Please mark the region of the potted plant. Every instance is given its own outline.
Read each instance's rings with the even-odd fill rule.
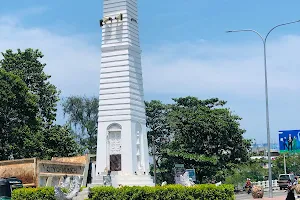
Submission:
[[[260,186],[253,186],[252,191],[252,196],[254,199],[263,198],[264,192],[263,188]]]

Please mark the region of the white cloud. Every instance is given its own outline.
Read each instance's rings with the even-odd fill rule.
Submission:
[[[161,91],[164,93],[195,93],[208,92],[217,94],[220,93],[230,93],[234,95],[245,95],[254,97],[260,95],[264,92],[264,80],[263,53],[262,44],[258,43],[253,44],[229,45],[213,44],[206,42],[194,44],[187,43],[171,45],[167,48],[162,48],[148,54],[144,55],[144,62],[145,85],[146,91]],[[300,80],[297,78],[300,74],[300,68],[297,68],[300,64],[297,54],[300,48],[300,36],[287,36],[274,41],[269,41],[268,52],[268,73],[270,90],[285,90],[285,92],[294,92],[300,89]],[[156,81],[152,81],[154,76]]]
[[[81,95],[85,94],[89,95],[98,93],[99,83],[100,59],[100,49],[95,46],[92,46],[85,42],[84,37],[77,35],[61,36],[50,31],[34,27],[30,28],[24,28],[21,23],[9,17],[0,17],[0,51],[2,52],[9,48],[15,50],[18,48],[22,49],[31,48],[40,49],[45,56],[42,61],[48,64],[46,65],[45,71],[52,76],[51,81],[62,91],[62,95],[65,96],[72,94],[76,94]]]

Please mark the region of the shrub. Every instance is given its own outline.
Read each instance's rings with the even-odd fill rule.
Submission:
[[[40,188],[23,188],[14,190],[12,194],[12,199],[15,200],[55,200],[54,193],[54,188],[52,187],[44,187]]]
[[[234,200],[234,193],[233,186],[229,185],[224,185],[218,186],[208,184],[204,185],[198,185],[191,187],[185,187],[178,185],[172,185],[152,187],[123,187],[119,188],[107,187],[97,187],[91,188],[90,200],[175,200],[173,199],[180,200]],[[12,195],[12,199],[17,200],[55,200],[53,187],[46,187],[42,188],[23,188],[14,190]]]
[[[234,189],[232,185],[224,185],[218,186],[207,184],[205,185],[197,185],[193,187],[185,187],[178,185],[172,185],[152,187],[123,187],[119,188],[107,187],[97,187],[91,188],[90,200],[175,200],[173,199],[180,200],[234,200]]]

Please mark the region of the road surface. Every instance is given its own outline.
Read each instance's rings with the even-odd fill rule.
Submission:
[[[287,193],[284,191],[280,191],[281,190],[277,191],[273,191],[273,196],[272,200],[285,200]],[[236,200],[253,200],[253,198],[251,194],[241,193],[243,194],[237,194],[236,196]],[[270,199],[268,197],[268,192],[264,192],[264,198],[261,200],[266,200]]]

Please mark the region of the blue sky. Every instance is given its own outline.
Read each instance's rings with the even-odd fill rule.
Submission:
[[[256,35],[249,33],[226,34],[225,30],[231,29],[252,28],[264,34],[274,25],[300,19],[299,8],[300,2],[296,0],[284,1],[275,0],[253,1],[223,0],[150,0],[139,0],[139,17],[141,45],[143,52],[143,65],[145,96],[147,100],[156,99],[168,102],[174,97],[191,95],[202,98],[218,97],[227,101],[230,108],[243,118],[241,125],[247,130],[246,137],[251,138],[256,138],[257,142],[266,141],[263,66],[262,47],[261,42]],[[55,0],[49,1],[28,0],[24,1],[5,1],[0,8],[0,50],[22,48],[40,48],[45,55],[44,60],[47,64],[46,71],[53,76],[51,81],[62,91],[62,97],[73,95],[98,95],[99,84],[101,31],[98,20],[102,18],[102,0],[91,0],[87,2],[76,0]],[[287,129],[299,129],[300,92],[300,60],[298,59],[300,47],[300,23],[279,28],[272,33],[268,42],[268,60],[270,95],[270,119],[272,139],[277,141],[277,131]],[[58,118],[59,123],[63,123],[63,117],[60,111]]]

